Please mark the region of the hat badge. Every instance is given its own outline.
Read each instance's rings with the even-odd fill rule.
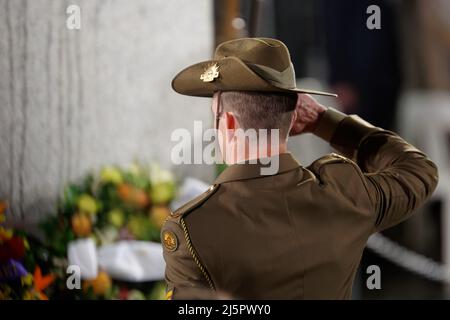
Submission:
[[[216,78],[219,76],[219,67],[217,63],[214,63],[206,68],[204,72],[200,75],[200,79],[204,82],[212,82]]]

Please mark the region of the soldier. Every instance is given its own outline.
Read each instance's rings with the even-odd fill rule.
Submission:
[[[336,110],[322,106],[307,93],[331,95],[321,92],[296,88],[294,71],[287,47],[278,40],[263,38],[249,38],[229,41],[218,46],[213,60],[195,64],[181,71],[173,80],[172,87],[178,93],[194,96],[213,97],[213,112],[216,118],[216,127],[221,134],[220,145],[222,155],[237,154],[234,158],[224,157],[229,166],[206,192],[172,213],[163,227],[161,234],[166,264],[167,299],[188,299],[214,298],[222,291],[234,298],[247,299],[347,299],[351,297],[352,283],[368,238],[372,234],[395,225],[408,218],[433,193],[438,181],[437,168],[427,156],[394,133],[371,125],[355,115],[348,116]],[[329,142],[340,154],[329,154],[304,167],[293,158],[286,148],[287,136],[310,132]],[[246,150],[240,153],[233,135],[238,128],[279,130],[279,145],[253,155]],[[278,172],[271,175],[262,175],[263,161],[252,164],[246,161],[263,154],[279,160]]]

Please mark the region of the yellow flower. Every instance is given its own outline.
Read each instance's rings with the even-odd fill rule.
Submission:
[[[105,272],[101,270],[98,274],[97,278],[89,280],[85,280],[83,284],[83,288],[86,292],[91,286],[93,290],[94,294],[98,296],[103,296],[107,294],[111,289],[112,285],[112,280],[110,276]]]
[[[120,227],[124,224],[125,220],[125,216],[123,211],[120,209],[114,209],[108,212],[108,221],[113,225],[116,227]]]
[[[142,174],[142,171],[138,164],[134,163],[133,163],[129,165],[128,170],[129,173],[135,176],[138,176]]]
[[[94,214],[98,211],[96,200],[91,196],[87,194],[82,194],[79,198],[77,203],[80,210],[80,211],[85,212],[90,214]]]
[[[23,300],[34,300],[34,296],[32,292],[30,291],[26,291],[23,295]]]
[[[31,290],[27,290],[23,295],[23,300],[39,300],[39,294],[34,291],[34,289],[29,289]]]
[[[0,227],[0,242],[4,240],[6,240],[10,239],[13,235],[13,230],[11,229],[6,229],[2,227]]]
[[[4,212],[6,210],[7,206],[6,202],[0,201],[0,223],[3,223],[6,219]]]
[[[21,278],[21,282],[23,286],[31,286],[33,282],[33,275],[29,273],[28,274],[24,276]]]
[[[102,169],[100,176],[101,182],[106,183],[111,183],[115,185],[119,184],[123,182],[123,178],[120,171],[116,168],[112,166],[107,166]]]
[[[11,293],[11,288],[8,286],[7,285],[5,286],[1,285],[3,286],[0,286],[0,300],[7,300],[11,299],[10,295]]]
[[[163,205],[168,203],[174,197],[175,191],[175,187],[173,183],[169,182],[163,182],[152,186],[151,190],[150,191],[150,197],[154,205]]]
[[[150,212],[150,218],[153,223],[159,228],[163,228],[162,227],[170,213],[170,209],[168,207],[164,206],[153,206]]]
[[[134,289],[132,290],[130,290],[128,294],[127,300],[145,300],[145,296],[141,291]]]

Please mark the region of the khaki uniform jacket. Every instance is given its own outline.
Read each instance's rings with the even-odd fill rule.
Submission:
[[[303,167],[288,153],[280,155],[279,172],[273,176],[261,175],[261,164],[238,164],[228,167],[209,190],[171,214],[162,229],[168,298],[181,299],[214,298],[219,291],[229,297],[243,299],[351,299],[352,283],[368,238],[371,234],[395,225],[408,218],[433,193],[438,181],[437,168],[427,156],[394,133],[375,127],[356,116],[349,116],[330,108],[322,116],[314,133],[329,142],[342,155],[330,154],[320,158],[307,167]]]

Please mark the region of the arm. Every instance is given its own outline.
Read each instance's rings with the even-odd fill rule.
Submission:
[[[165,278],[167,285],[167,299],[208,299],[212,298],[214,294],[211,290],[200,269],[193,257],[186,240],[186,235],[180,223],[179,219],[171,219],[170,217],[161,230],[161,238],[163,245],[163,253],[166,264]]]
[[[300,129],[311,132],[327,141],[337,150],[345,156],[356,162],[360,170],[360,174],[367,188],[373,211],[376,215],[375,224],[375,232],[392,226],[408,218],[432,193],[437,186],[438,178],[437,168],[433,162],[423,153],[394,133],[374,126],[354,115],[348,116],[331,108],[326,109],[309,96],[300,95],[298,109],[303,109],[307,107],[310,120],[307,124],[302,123]],[[297,109],[297,119],[300,115]]]

